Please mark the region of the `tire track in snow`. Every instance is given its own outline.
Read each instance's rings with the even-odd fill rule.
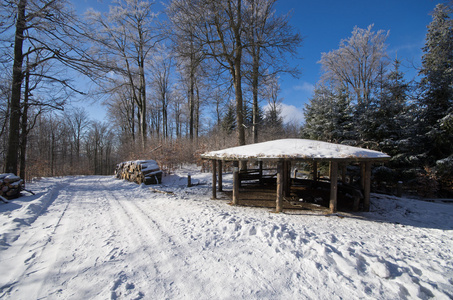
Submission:
[[[128,226],[134,230],[130,230],[129,238],[134,237],[133,243],[138,244],[143,244],[143,250],[149,258],[149,263],[152,267],[154,272],[153,276],[155,286],[151,288],[154,297],[162,297],[169,298],[189,296],[182,294],[184,291],[193,290],[197,287],[204,287],[208,284],[203,277],[199,277],[196,273],[192,273],[189,278],[186,272],[181,270],[191,268],[190,257],[186,256],[188,252],[183,245],[177,243],[177,239],[172,235],[165,231],[159,223],[162,219],[162,214],[159,218],[159,222],[155,219],[147,212],[137,205],[136,195],[135,191],[129,199],[125,198],[124,191],[116,191],[108,196],[113,198],[115,203],[126,217],[120,216],[118,220],[127,220],[131,224],[124,224],[125,228]],[[158,251],[152,246],[157,245]],[[147,278],[149,286],[149,278]]]
[[[23,234],[17,239],[21,241],[19,248],[8,249],[7,253],[4,258],[0,261],[5,269],[12,270],[2,278],[2,284],[0,287],[0,296],[3,297],[10,294],[17,284],[27,279],[30,275],[43,270],[37,267],[53,238],[68,208],[71,201],[68,201],[65,205],[60,215],[55,219],[50,220],[50,224],[43,223],[43,228],[47,232],[43,235],[28,234]],[[45,195],[42,197],[50,198],[46,201],[45,201],[39,211],[29,219],[30,225],[34,223],[53,205],[57,205],[56,201],[59,197],[60,193],[68,184],[66,180],[53,186],[49,196]],[[24,264],[20,266],[11,266],[7,263],[13,261],[19,257],[23,257]],[[25,238],[25,242],[21,240]],[[32,230],[32,228],[28,228],[27,229]]]

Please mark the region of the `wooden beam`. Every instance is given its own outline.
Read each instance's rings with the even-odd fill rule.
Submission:
[[[238,199],[239,195],[239,184],[240,186],[239,177],[239,165],[237,161],[234,161],[233,164],[233,186],[232,201],[232,205],[238,205],[239,203]]]
[[[277,164],[277,182],[276,201],[276,208],[275,212],[279,214],[282,210],[283,200],[283,185],[284,169],[283,164],[284,166],[284,162],[280,161]]]
[[[333,161],[331,162],[330,163],[330,179],[331,183],[330,194],[330,212],[334,214],[337,210],[337,191],[338,171],[338,163]]]
[[[222,161],[218,161],[218,191],[221,192],[222,192],[223,188],[223,170]]]
[[[370,198],[371,178],[371,162],[367,162],[365,163],[364,182],[364,209],[365,211],[369,211],[370,209]]]
[[[218,161],[214,160],[211,160],[212,166],[212,199],[217,199],[216,194],[216,162]]]

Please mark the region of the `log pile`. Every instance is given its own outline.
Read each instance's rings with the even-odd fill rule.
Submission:
[[[159,167],[156,161],[152,160],[138,160],[136,161],[131,161],[123,162],[117,165],[115,172],[117,178],[126,180],[140,184],[143,183],[146,185],[153,184],[157,184],[162,182],[162,172]]]
[[[24,190],[23,181],[20,177],[15,175],[11,173],[6,173],[4,174],[0,174],[0,196],[1,196],[7,199],[11,199],[19,197],[22,190]]]

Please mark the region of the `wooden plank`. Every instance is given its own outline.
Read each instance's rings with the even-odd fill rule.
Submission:
[[[217,199],[216,194],[216,162],[218,161],[214,160],[211,160],[212,164],[212,199]]]
[[[284,162],[279,161],[277,164],[277,183],[276,202],[276,208],[275,212],[279,214],[282,210],[283,204],[283,182],[284,172],[284,168],[283,166]]]
[[[370,209],[370,198],[371,178],[371,162],[366,162],[365,165],[364,184],[364,211],[369,211]]]
[[[337,210],[337,194],[338,168],[338,163],[336,162],[331,162],[330,165],[330,179],[331,183],[330,192],[330,205],[329,205],[331,213],[335,213]]]
[[[238,162],[236,161],[234,162],[233,163],[233,186],[232,201],[232,205],[238,205],[239,203],[238,199],[239,195],[239,187],[240,183],[239,176],[239,169]]]
[[[223,188],[223,170],[222,161],[218,161],[218,191],[221,192],[222,192]]]

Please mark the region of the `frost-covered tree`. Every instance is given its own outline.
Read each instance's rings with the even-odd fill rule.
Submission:
[[[378,77],[382,69],[383,64],[385,67],[387,55],[385,41],[389,33],[382,30],[377,31],[373,31],[373,24],[364,29],[356,27],[352,32],[352,36],[341,41],[339,49],[333,50],[327,53],[322,53],[320,62],[323,72],[323,80],[328,82],[337,89],[345,88],[353,98],[355,105],[355,115],[356,129],[360,135],[359,138],[363,140],[366,134],[366,121],[372,105],[372,93]]]

